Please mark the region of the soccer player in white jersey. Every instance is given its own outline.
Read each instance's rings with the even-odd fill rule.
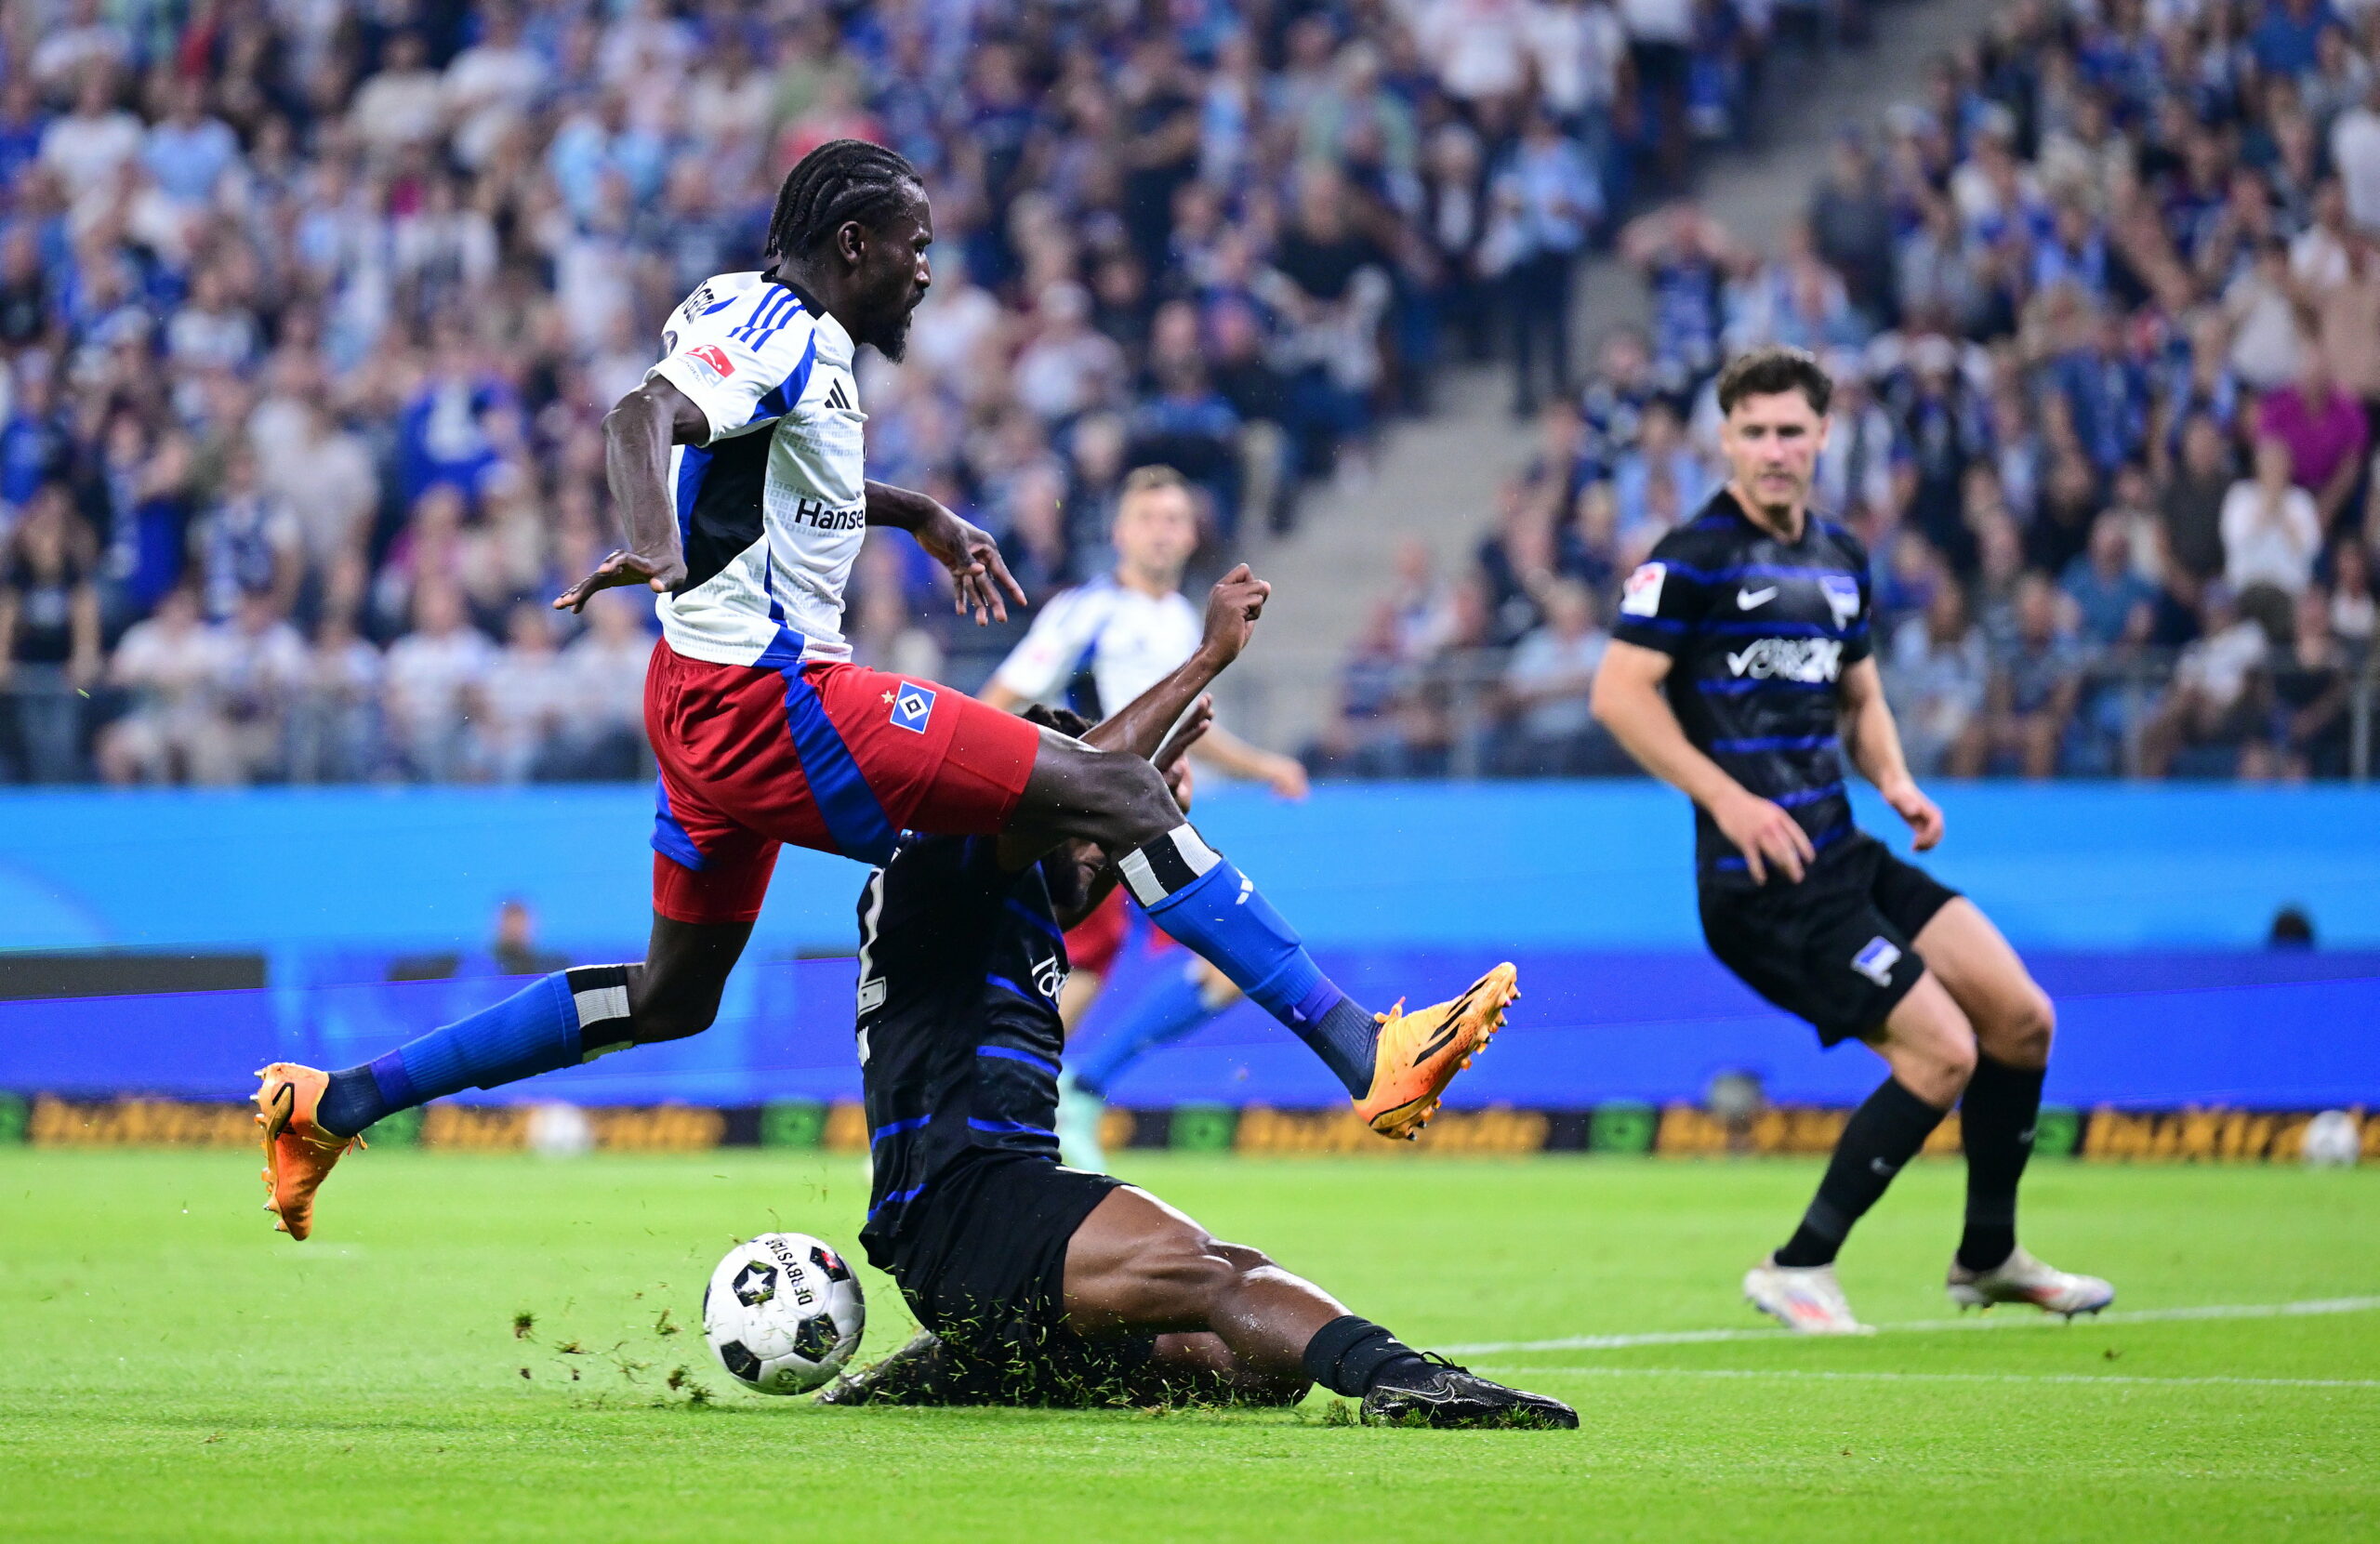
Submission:
[[[982,694],[994,706],[1016,712],[1034,703],[1068,707],[1095,721],[1135,699],[1190,658],[1200,639],[1200,614],[1180,591],[1183,570],[1198,541],[1197,510],[1188,481],[1170,466],[1135,468],[1122,480],[1110,535],[1118,559],[1114,572],[1052,597]],[[1069,1164],[1096,1171],[1106,1167],[1098,1134],[1106,1085],[1140,1058],[1187,1035],[1239,1000],[1242,995],[1223,974],[1193,956],[1134,1003],[1082,1064],[1071,1058],[1063,1082],[1059,1128]],[[1070,1040],[1100,996],[1130,930],[1126,896],[1112,889],[1099,906],[1066,932],[1070,971],[1059,1008]],[[1261,749],[1211,724],[1191,752],[1194,761],[1228,775],[1263,782],[1283,798],[1302,800],[1309,790],[1304,768],[1294,758]]]
[[[642,587],[654,593],[664,630],[646,680],[645,721],[661,770],[654,830],[654,924],[644,960],[553,972],[492,1007],[337,1073],[277,1062],[265,1068],[255,1098],[266,1157],[267,1207],[295,1238],[310,1233],[314,1193],[360,1131],[384,1115],[472,1087],[492,1089],[632,1046],[690,1036],[707,1027],[757,917],[782,842],[884,864],[907,833],[1012,837],[1041,851],[1071,839],[1098,843],[1155,921],[1217,965],[1333,1067],[1362,1117],[1383,1137],[1411,1138],[1516,995],[1512,966],[1496,966],[1459,996],[1412,1013],[1373,1014],[1329,982],[1252,882],[1197,837],[1151,762],[1046,731],[945,687],[854,665],[840,629],[845,585],[868,525],[906,529],[952,573],[959,606],[984,623],[1023,598],[991,538],[931,498],[866,480],[854,352],[864,343],[897,361],[931,278],[932,207],[916,169],[896,152],[855,139],[813,150],[787,176],[772,214],[766,269],[707,279],[670,317],[660,363],[605,418],[606,471],[629,542],[554,602],[574,611],[604,587]],[[1254,618],[1270,589],[1241,566],[1228,593]],[[996,985],[1055,994],[1038,982]]]

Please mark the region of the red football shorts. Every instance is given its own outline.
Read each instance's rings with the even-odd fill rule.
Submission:
[[[885,863],[904,830],[946,835],[992,834],[1003,828],[1024,792],[1038,751],[1038,729],[949,688],[842,663],[802,663],[792,648],[774,647],[756,666],[716,665],[682,655],[658,641],[646,676],[644,715],[660,770],[654,831],[654,906],[658,915],[689,923],[750,922],[758,917],[781,842],[878,864]]]

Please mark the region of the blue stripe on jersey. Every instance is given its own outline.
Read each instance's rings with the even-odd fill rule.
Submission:
[[[1771,801],[1784,807],[1794,807],[1820,801],[1844,793],[1844,784],[1839,780],[1818,787],[1774,796]]]
[[[887,1123],[870,1133],[871,1145],[885,1139],[920,1128],[928,1125],[932,1117],[928,1115]]]
[[[1046,1071],[1053,1076],[1062,1073],[1062,1068],[1058,1063],[1020,1049],[993,1045],[981,1045],[976,1049],[975,1054],[980,1057],[1017,1061]]]
[[[656,805],[654,829],[650,843],[654,850],[688,869],[700,872],[707,861],[670,809],[666,783],[656,775]]]
[[[1703,628],[1712,633],[1734,636],[1782,636],[1832,638],[1850,638],[1863,635],[1867,630],[1866,622],[1858,622],[1843,630],[1818,624],[1775,621],[1771,622],[1706,622]]]
[[[791,290],[776,285],[764,285],[764,292],[746,322],[731,331],[729,337],[752,340],[773,317],[796,301]]]
[[[1615,625],[1620,627],[1639,627],[1665,632],[1683,633],[1687,630],[1687,624],[1683,620],[1652,616],[1640,616],[1630,614],[1623,614]]]
[[[760,329],[751,341],[751,347],[757,353],[774,334],[782,328],[802,309],[797,297],[791,305],[780,308],[772,315],[764,328]]]
[[[1012,897],[1003,902],[1004,909],[1020,918],[1063,942],[1064,932],[1051,918],[1036,911]]]
[[[802,356],[790,375],[760,399],[748,422],[758,422],[766,417],[783,416],[798,402],[805,389],[815,362],[817,343],[814,332],[806,344]]]
[[[1753,577],[1769,578],[1848,578],[1857,582],[1858,575],[1846,569],[1834,567],[1758,564],[1744,564],[1704,570],[1672,560],[1660,560],[1667,572],[1679,574],[1699,583],[1715,584]]]
[[[755,664],[778,669],[786,683],[785,703],[787,726],[814,803],[838,850],[846,856],[878,866],[890,860],[899,838],[851,751],[826,711],[820,696],[802,673],[802,638],[781,625],[778,635]]]
[[[921,1194],[926,1188],[924,1182],[907,1189],[889,1194],[866,1214],[866,1221],[872,1222],[879,1213],[889,1207],[912,1201]]]
[[[1855,828],[1847,820],[1812,838],[1811,841],[1814,851],[1819,851],[1850,834]],[[1743,871],[1748,869],[1747,860],[1739,856],[1720,858],[1714,861],[1713,867],[1721,869]]]
[[[1736,695],[1769,689],[1798,691],[1829,692],[1835,690],[1836,683],[1832,681],[1807,682],[1771,677],[1736,680],[1696,680],[1695,690],[1705,694]]]
[[[1747,754],[1773,751],[1822,749],[1835,746],[1839,742],[1834,734],[1801,736],[1770,736],[1712,740],[1709,747],[1712,751],[1735,754]]]
[[[1053,1130],[1018,1122],[1002,1120],[986,1120],[971,1117],[967,1123],[971,1129],[990,1134],[1023,1134],[1055,1139],[1056,1134]]]
[[[714,452],[709,448],[689,444],[681,447],[675,494],[675,511],[682,553],[691,547],[693,515],[704,482],[714,459]]]
[[[1044,1002],[1051,1000],[1035,992],[1029,992],[1008,978],[995,973],[985,975],[986,983],[1002,989],[1028,1001]]]

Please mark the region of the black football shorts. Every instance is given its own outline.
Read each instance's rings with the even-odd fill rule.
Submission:
[[[1748,985],[1778,1007],[1816,1025],[1823,1046],[1873,1034],[1922,976],[1925,968],[1912,940],[1956,893],[1865,833],[1856,833],[1824,852],[1799,885],[1786,881],[1772,867],[1767,884],[1754,885],[1747,876],[1704,877],[1700,888],[1700,917],[1706,940],[1714,956]]]
[[[1078,1406],[1134,1402],[1139,1374],[1148,1366],[1155,1338],[1085,1339],[1064,1321],[1064,1275],[1066,1248],[1076,1230],[1121,1181],[1029,1155],[982,1150],[953,1164],[927,1183],[920,1215],[910,1216],[892,1273],[920,1326],[942,1339],[954,1377],[945,1388],[953,1402]]]

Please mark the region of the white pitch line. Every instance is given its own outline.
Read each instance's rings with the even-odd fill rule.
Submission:
[[[1437,1348],[1455,1355],[1551,1351],[1626,1349],[1633,1347],[1786,1339],[1791,1332],[1778,1328],[1732,1328],[1569,1337],[1544,1340],[1471,1343]],[[2380,1310],[2380,1295],[2262,1304],[2204,1305],[2104,1313],[2092,1321],[2098,1324],[2131,1324],[2336,1314]],[[1911,1321],[1876,1326],[1881,1334],[2035,1327],[2061,1325],[2065,1322],[2050,1314],[2019,1314],[2012,1304],[2010,1313],[1996,1317],[1985,1313],[1962,1318]]]
[[[1472,1369],[1485,1375],[1511,1377],[1570,1376],[1727,1379],[1782,1379],[1826,1380],[2152,1385],[2202,1386],[2209,1385],[2319,1389],[2380,1390],[2380,1379],[2290,1379],[2235,1376],[2157,1376],[2065,1374],[1936,1373],[1884,1371],[1837,1371],[1808,1369],[1725,1369],[1529,1366],[1484,1366]]]

